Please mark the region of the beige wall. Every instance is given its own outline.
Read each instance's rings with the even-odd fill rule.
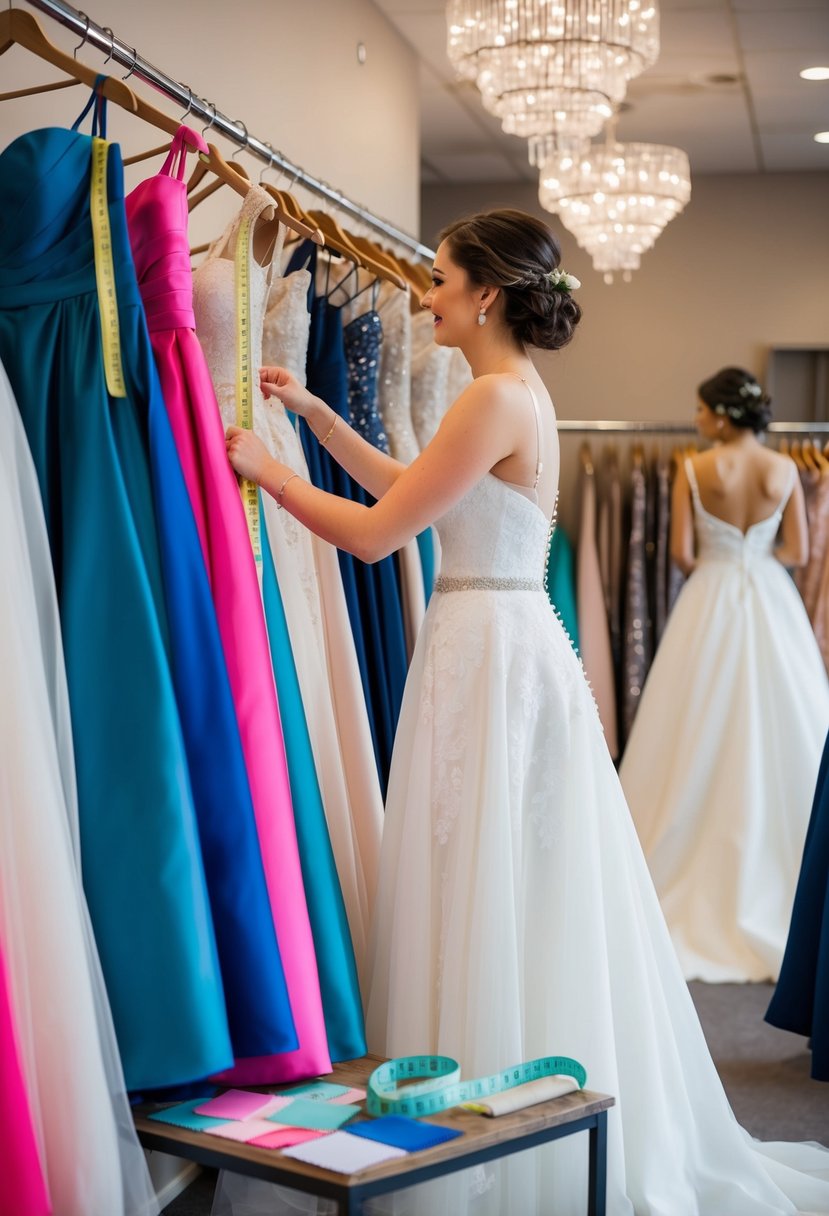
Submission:
[[[535,186],[492,184],[456,188],[426,187],[422,196],[422,238],[432,244],[442,224],[464,212],[492,205],[514,205],[546,217],[562,235],[563,264],[583,281],[579,296],[585,315],[572,346],[554,355],[541,357],[540,364],[562,418],[686,419],[693,410],[696,384],[725,364],[739,364],[763,377],[768,347],[791,344],[820,346],[829,343],[829,172],[698,177],[694,180],[692,200],[682,215],[669,224],[630,282],[605,285],[573,238],[539,207]]]
[[[241,119],[255,136],[270,143],[313,174],[408,232],[418,232],[419,137],[417,69],[414,53],[370,0],[233,0],[227,3],[170,2],[166,0],[89,0],[88,14],[173,78],[187,83],[195,93],[214,102],[228,117]],[[71,124],[84,102],[81,87],[5,104],[0,108],[0,148],[23,131],[39,126]],[[21,48],[13,47],[0,61],[4,92],[59,78],[57,71]],[[238,200],[227,187],[192,213],[191,235],[195,245],[215,235],[238,206]],[[114,107],[110,107],[109,136],[123,143],[125,155],[162,143],[165,137]],[[79,40],[47,16],[37,15],[50,40],[69,51]],[[157,158],[127,172],[130,187],[161,164]],[[170,114],[177,111],[148,86],[138,84],[139,91]],[[103,71],[104,54],[86,49],[78,57]],[[258,176],[261,161],[241,156],[253,176]],[[358,64],[356,48],[359,41],[366,45],[366,63]],[[216,141],[227,157],[233,145],[221,138]],[[116,65],[113,74],[125,75],[125,69]]]

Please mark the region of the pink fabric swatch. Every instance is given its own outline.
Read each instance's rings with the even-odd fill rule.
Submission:
[[[345,1093],[329,1099],[331,1103],[339,1105],[346,1105],[359,1103],[366,1099],[366,1091],[358,1088],[351,1088]]]
[[[262,1135],[248,1142],[251,1146],[272,1149],[280,1149],[300,1144],[331,1133],[306,1129],[286,1127],[273,1129],[266,1135]]]
[[[250,1118],[250,1119],[227,1122],[205,1130],[207,1134],[237,1141],[243,1143],[253,1142],[257,1137],[262,1137],[271,1133],[274,1125],[264,1119]]]
[[[274,1096],[269,1094],[231,1089],[216,1097],[209,1100],[194,1108],[196,1113],[229,1120],[240,1120],[262,1114],[265,1109],[274,1110],[279,1109],[279,1103],[273,1106]]]

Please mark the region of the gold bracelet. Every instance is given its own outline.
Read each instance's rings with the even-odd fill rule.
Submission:
[[[333,422],[329,430],[324,438],[319,441],[322,446],[325,446],[333,433],[337,423],[339,416],[335,414]]]
[[[283,505],[282,498],[286,487],[290,480],[300,475],[293,471],[285,480],[276,494],[275,498],[277,509],[283,509]]]

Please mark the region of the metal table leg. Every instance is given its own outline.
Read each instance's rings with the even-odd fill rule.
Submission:
[[[589,1129],[589,1169],[588,1192],[588,1216],[606,1216],[607,1158],[607,1111],[597,1113],[595,1125]]]

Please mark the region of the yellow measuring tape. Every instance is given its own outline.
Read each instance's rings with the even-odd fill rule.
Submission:
[[[94,256],[105,373],[108,391],[111,397],[126,397],[126,392],[121,359],[120,332],[107,195],[107,178],[108,142],[93,136],[92,143],[92,158],[90,208],[93,236]]]
[[[251,366],[250,320],[251,316],[249,254],[251,219],[247,215],[240,222],[235,253],[235,273],[237,324],[237,379],[236,420],[238,427],[253,430],[254,370]],[[262,545],[258,485],[246,479],[240,479],[240,488],[247,521],[248,531],[260,584],[262,584]]]

